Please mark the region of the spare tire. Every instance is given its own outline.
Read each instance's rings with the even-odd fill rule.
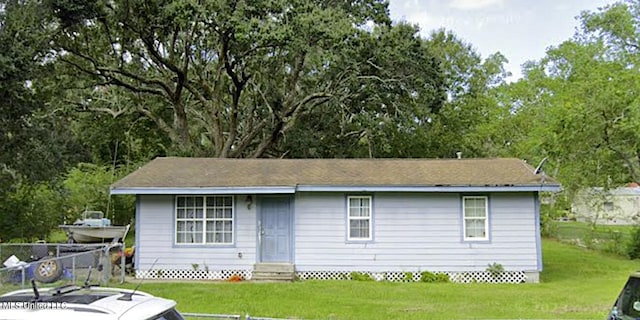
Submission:
[[[34,273],[34,278],[38,281],[44,283],[51,283],[57,281],[61,276],[63,272],[61,263],[55,259],[50,259],[42,261],[36,262]]]

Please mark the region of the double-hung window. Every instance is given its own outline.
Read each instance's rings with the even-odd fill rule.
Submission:
[[[464,241],[489,240],[488,219],[488,198],[485,196],[463,196],[463,225]]]
[[[234,209],[232,196],[176,196],[176,232],[175,236],[177,244],[233,244],[233,221]]]
[[[372,240],[372,200],[371,196],[349,196],[347,200],[348,210],[347,216],[348,224],[348,233],[347,240],[353,241]]]

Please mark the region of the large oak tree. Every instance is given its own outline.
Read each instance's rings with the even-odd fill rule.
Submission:
[[[232,0],[176,1],[158,0],[108,1],[50,0],[49,5],[54,14],[57,31],[54,39],[56,59],[72,66],[78,77],[89,77],[69,98],[80,110],[105,112],[115,117],[127,114],[136,114],[150,119],[171,141],[170,153],[195,156],[240,157],[280,156],[287,153],[282,147],[283,138],[301,123],[301,119],[317,114],[337,113],[352,117],[366,115],[368,122],[377,123],[382,114],[394,122],[389,128],[397,130],[394,115],[402,113],[412,121],[423,121],[427,112],[436,111],[443,97],[437,65],[422,46],[413,29],[408,34],[403,26],[391,26],[386,2],[377,0],[342,1],[296,0],[244,1]],[[330,127],[344,127],[344,123],[333,121],[324,125]]]

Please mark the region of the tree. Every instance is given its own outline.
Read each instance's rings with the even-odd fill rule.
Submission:
[[[48,42],[47,30],[40,18],[43,13],[37,6],[29,2],[25,4],[20,1],[2,1],[3,9],[0,14],[0,172],[14,182],[22,175],[32,181],[51,179],[70,162],[73,162],[75,152],[66,153],[69,148],[75,148],[72,139],[64,130],[60,130],[59,119],[49,119],[42,113],[48,100],[53,98],[52,91],[40,84],[51,67],[47,64]],[[11,182],[6,181],[2,186],[11,186]]]
[[[581,15],[582,29],[574,38],[548,50],[546,57],[537,62],[529,63],[525,70],[525,78],[501,91],[505,120],[500,126],[504,132],[499,140],[507,151],[536,163],[545,157],[550,158],[546,168],[559,179],[569,193],[591,186],[608,188],[640,180],[640,133],[637,129],[640,125],[640,108],[638,96],[640,89],[640,76],[636,67],[640,62],[640,56],[636,46],[640,43],[638,30],[640,15],[639,5],[633,1],[608,6],[596,12],[586,12]]]
[[[45,237],[53,226],[59,223],[59,212],[57,204],[49,200],[52,194],[50,185],[54,185],[56,177],[78,161],[87,157],[87,153],[77,144],[71,131],[67,130],[70,124],[69,118],[64,117],[49,109],[50,101],[56,101],[60,97],[53,74],[54,67],[49,49],[50,30],[47,24],[42,18],[47,12],[35,2],[6,0],[0,3],[0,233],[5,238],[20,237],[24,239],[33,239]]]
[[[508,74],[504,68],[504,63],[508,60],[498,52],[483,59],[470,44],[458,38],[454,33],[442,29],[432,32],[428,40],[428,46],[441,63],[441,67],[444,73],[444,88],[446,92],[447,99],[439,113],[435,115],[429,125],[429,130],[424,131],[425,136],[419,140],[423,142],[423,146],[417,149],[422,150],[421,157],[455,157],[457,152],[462,152],[464,157],[472,157],[495,156],[486,140],[486,125],[499,117],[496,113],[500,110],[495,96],[498,88],[503,85]]]
[[[414,147],[421,142],[417,138],[421,136],[422,132],[429,129],[429,121],[441,110],[445,97],[444,79],[440,63],[425,39],[420,38],[418,27],[407,24],[400,23],[393,26],[378,26],[370,33],[361,33],[359,37],[347,45],[348,50],[338,63],[343,69],[352,70],[351,75],[342,82],[342,90],[346,92],[338,101],[332,100],[324,108],[314,110],[300,119],[300,124],[288,134],[279,148],[281,152],[293,157],[418,157],[422,149]]]
[[[79,109],[106,112],[116,117],[133,113],[149,118],[171,141],[173,154],[228,157],[256,157],[264,155],[275,148],[303,117],[319,109],[328,109],[329,104],[349,108],[345,101],[355,102],[356,97],[373,99],[356,102],[380,106],[379,99],[383,94],[368,95],[352,91],[356,79],[371,93],[375,87],[387,90],[382,83],[400,82],[393,87],[402,88],[404,78],[393,75],[394,65],[377,66],[373,61],[353,60],[363,58],[363,44],[376,45],[366,27],[368,22],[376,28],[391,27],[386,3],[378,0],[334,1],[301,0],[256,1],[252,2],[224,0],[194,1],[119,1],[103,2],[72,0],[51,0],[49,7],[54,13],[58,28],[55,39],[57,59],[73,66],[75,71],[88,75],[86,89],[76,91],[75,101]],[[375,73],[361,73],[378,67],[388,68]],[[423,86],[431,86],[427,78]],[[437,86],[428,90],[437,91]]]
[[[604,123],[602,135],[603,147],[612,154],[614,161],[614,166],[620,166],[626,173],[618,178],[640,181],[640,147],[639,134],[637,129],[640,124],[640,115],[638,95],[640,88],[640,76],[636,67],[640,62],[640,3],[633,1],[623,1],[606,7],[597,12],[584,12],[581,16],[583,31],[586,39],[592,43],[600,44],[604,47],[600,53],[600,60],[604,61],[599,66],[607,70],[602,70],[603,76],[597,84],[603,86],[602,109],[599,116]]]

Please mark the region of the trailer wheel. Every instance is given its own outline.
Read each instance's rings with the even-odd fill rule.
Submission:
[[[61,263],[58,260],[52,259],[36,262],[34,273],[34,278],[38,281],[44,283],[51,283],[57,281],[61,276],[63,272]]]

